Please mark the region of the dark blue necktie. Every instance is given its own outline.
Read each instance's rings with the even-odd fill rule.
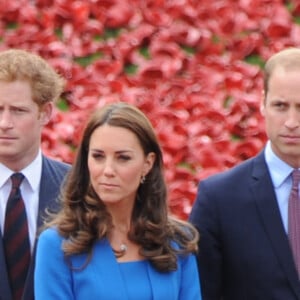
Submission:
[[[12,188],[8,200],[6,209],[3,240],[6,258],[7,269],[9,277],[12,294],[14,300],[18,300],[22,298],[25,283],[30,262],[30,246],[26,211],[20,190],[20,185],[24,177],[24,175],[20,173],[16,173],[11,176]]]

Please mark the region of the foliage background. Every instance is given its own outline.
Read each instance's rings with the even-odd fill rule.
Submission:
[[[187,218],[194,200],[198,182],[209,175],[226,169],[254,155],[261,150],[265,142],[264,123],[259,111],[262,88],[262,68],[266,59],[277,51],[290,46],[300,47],[300,1],[266,0],[164,0],[87,0],[83,1],[63,0],[1,0],[0,5],[0,50],[11,48],[25,49],[39,54],[48,60],[67,80],[66,89],[57,106],[53,120],[44,130],[42,147],[47,155],[72,163],[86,118],[97,106],[116,101],[126,101],[134,104],[144,111],[154,125],[164,153],[165,172],[169,190],[169,202],[171,211],[183,219]]]

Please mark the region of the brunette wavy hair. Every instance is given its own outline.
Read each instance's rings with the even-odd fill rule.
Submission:
[[[167,191],[163,173],[163,163],[162,152],[152,126],[148,119],[139,109],[132,105],[123,102],[119,102],[97,109],[90,118],[84,130],[81,144],[78,149],[76,158],[61,194],[62,210],[46,225],[56,227],[60,234],[64,237],[63,250],[67,257],[74,254],[87,253],[91,255],[94,243],[99,239],[107,237],[113,225],[111,217],[104,204],[91,186],[87,161],[90,139],[95,129],[106,124],[128,129],[136,135],[146,156],[150,151],[155,153],[156,157],[153,167],[149,172],[144,183],[139,186],[131,220],[131,228],[127,238],[140,245],[140,254],[151,262],[157,270],[165,272],[177,269],[177,255],[183,255],[197,251],[198,233],[192,225],[169,215],[167,201]]]

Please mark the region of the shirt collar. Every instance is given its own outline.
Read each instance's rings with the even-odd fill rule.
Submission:
[[[291,173],[293,170],[293,168],[278,157],[272,150],[270,141],[268,141],[266,145],[265,152],[265,157],[267,165],[268,166],[270,175],[275,188],[279,188]]]
[[[29,165],[22,170],[20,172],[24,175],[32,190],[32,191],[36,191],[39,187],[41,175],[42,167],[42,154],[41,149],[40,149],[37,156],[36,157]],[[3,186],[14,172],[8,168],[4,165],[0,163],[0,175],[1,173],[0,182],[0,188]]]

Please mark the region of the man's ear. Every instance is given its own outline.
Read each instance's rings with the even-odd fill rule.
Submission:
[[[48,124],[52,116],[53,108],[53,104],[52,102],[48,102],[44,104],[43,104],[40,109],[40,116],[41,124],[44,125]]]

